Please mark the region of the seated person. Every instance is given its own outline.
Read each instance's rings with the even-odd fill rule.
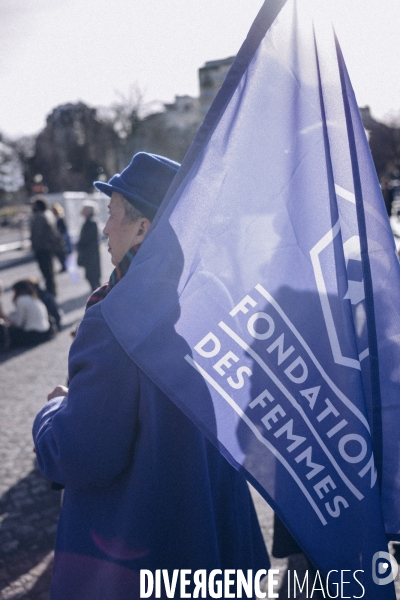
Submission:
[[[7,316],[1,309],[1,316],[4,320],[5,330],[5,347],[12,348],[27,346],[34,346],[50,339],[53,335],[53,331],[50,325],[47,309],[43,302],[38,298],[36,290],[32,282],[26,279],[14,283],[12,287],[14,294],[13,301],[15,305],[15,310]]]

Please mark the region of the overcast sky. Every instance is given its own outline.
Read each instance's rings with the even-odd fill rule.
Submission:
[[[35,133],[44,127],[46,117],[56,105],[80,100],[92,106],[108,106],[117,99],[116,91],[127,96],[133,83],[137,83],[147,100],[173,101],[175,94],[198,96],[197,70],[205,61],[223,58],[236,54],[263,1],[259,0],[0,0],[0,131],[12,136]],[[400,113],[400,0],[328,0],[335,26],[342,48],[359,105],[369,104],[373,115],[379,119]]]

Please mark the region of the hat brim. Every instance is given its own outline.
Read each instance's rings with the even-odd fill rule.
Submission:
[[[131,193],[133,192],[113,184],[97,181],[93,183],[97,189],[111,198],[113,192],[117,192],[130,204],[135,208],[144,216],[150,220],[154,218],[158,208],[150,204],[137,193]]]
[[[120,194],[122,192],[118,190],[113,186],[112,186],[107,183],[100,181],[95,181],[93,184],[95,188],[107,195],[109,197],[111,197],[113,191],[119,191]]]

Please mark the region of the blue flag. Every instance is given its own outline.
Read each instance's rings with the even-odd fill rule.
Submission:
[[[363,597],[373,600],[395,598],[392,577],[385,532],[393,538],[400,533],[399,433],[400,429],[400,273],[394,243],[368,145],[343,58],[332,27],[310,10],[310,0],[269,0],[262,7],[161,208],[157,220],[126,275],[101,304],[109,326],[134,362],[193,420],[269,502],[315,565],[333,582],[345,571],[344,597]]]

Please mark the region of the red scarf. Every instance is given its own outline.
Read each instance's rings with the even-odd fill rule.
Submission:
[[[122,260],[113,271],[108,282],[95,290],[89,298],[86,304],[85,311],[92,306],[103,300],[110,291],[122,278],[127,272],[133,259],[141,245],[139,244],[131,248],[126,254]]]

